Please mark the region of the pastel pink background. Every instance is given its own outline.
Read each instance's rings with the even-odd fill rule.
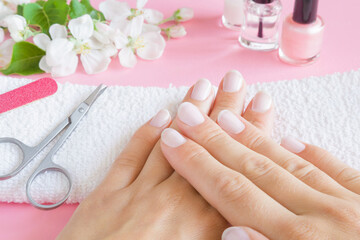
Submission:
[[[56,80],[60,82],[70,82],[91,85],[102,83],[111,85],[154,86],[168,87],[171,82],[176,86],[193,84],[199,77],[206,77],[214,84],[218,84],[226,71],[230,69],[237,69],[242,72],[248,83],[264,82],[307,77],[314,75],[322,75],[358,69],[360,65],[360,32],[358,28],[358,11],[360,7],[360,0],[347,0],[343,3],[333,0],[320,1],[319,13],[324,19],[326,23],[325,40],[321,57],[316,64],[306,67],[296,67],[283,64],[277,58],[277,52],[264,53],[260,52],[254,52],[240,48],[237,42],[238,33],[223,28],[220,22],[223,6],[223,0],[186,0],[178,1],[150,0],[146,7],[155,8],[164,12],[166,16],[170,16],[174,10],[180,7],[192,7],[195,11],[195,18],[191,21],[184,24],[189,35],[182,39],[168,41],[163,57],[155,61],[139,61],[136,67],[132,69],[123,69],[116,58],[105,73],[90,76],[85,74],[81,66],[75,75]],[[26,204],[0,203],[0,239],[34,239],[38,240],[55,238],[71,216],[77,205],[64,205],[52,211],[44,211],[38,210]],[[293,0],[283,0],[284,10],[284,16],[292,11]],[[100,0],[95,0],[93,5],[97,6]],[[131,0],[131,4],[135,6],[135,1]],[[30,76],[35,79],[41,76]]]

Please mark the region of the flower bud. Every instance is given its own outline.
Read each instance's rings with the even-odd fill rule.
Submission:
[[[180,25],[177,25],[169,27],[168,33],[169,37],[174,38],[179,38],[184,37],[187,33],[184,27]]]
[[[193,9],[189,8],[181,8],[176,11],[175,10],[174,17],[175,21],[180,22],[184,22],[189,20],[193,18],[194,14],[194,13]]]

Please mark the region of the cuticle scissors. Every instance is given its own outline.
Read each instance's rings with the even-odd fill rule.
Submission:
[[[57,136],[64,130],[64,132],[29,178],[26,184],[26,194],[29,201],[35,207],[42,209],[52,209],[57,207],[64,203],[69,196],[72,188],[72,180],[68,170],[53,162],[53,158],[54,156],[77,126],[82,119],[87,113],[96,100],[107,88],[100,85],[92,92],[90,96],[77,107],[74,112],[63,121],[43,140],[36,146],[32,147],[26,145],[22,142],[14,138],[0,138],[0,143],[11,143],[19,147],[23,154],[23,158],[20,164],[11,172],[5,175],[0,175],[0,180],[5,180],[13,177],[21,171],[25,167]],[[35,201],[31,195],[30,191],[31,185],[35,178],[46,171],[53,171],[62,173],[67,178],[69,185],[66,195],[59,201],[50,205],[40,204]]]

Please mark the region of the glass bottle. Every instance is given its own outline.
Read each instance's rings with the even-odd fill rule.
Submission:
[[[282,6],[280,0],[246,0],[244,8],[244,22],[242,25],[242,30],[240,34],[239,40],[240,44],[244,47],[252,50],[269,51],[277,49],[279,44],[278,45],[279,32],[278,34],[279,27],[279,23],[281,14]]]
[[[224,12],[222,18],[223,25],[228,28],[234,30],[241,30],[241,26],[243,22],[244,14],[244,8],[245,0],[225,0],[224,3]]]

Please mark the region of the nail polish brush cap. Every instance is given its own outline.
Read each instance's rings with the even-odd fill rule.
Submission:
[[[294,21],[301,24],[309,24],[315,22],[317,18],[318,2],[318,0],[296,0],[294,9],[293,18]]]
[[[253,2],[260,4],[266,4],[274,2],[274,0],[253,0]]]

